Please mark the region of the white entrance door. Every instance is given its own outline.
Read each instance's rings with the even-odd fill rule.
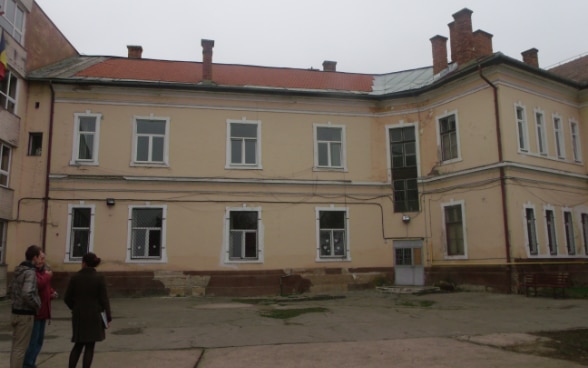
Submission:
[[[395,285],[403,285],[420,286],[424,285],[423,246],[423,240],[399,240],[394,242],[395,266],[394,264],[395,274]]]

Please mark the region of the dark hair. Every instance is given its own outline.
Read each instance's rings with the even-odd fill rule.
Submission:
[[[89,252],[84,255],[82,259],[83,263],[90,267],[96,267],[100,264],[101,260],[100,258],[96,256],[96,254]]]
[[[32,261],[34,257],[36,257],[40,256],[42,250],[39,246],[35,245],[30,245],[27,249],[25,253],[25,257],[27,261]]]

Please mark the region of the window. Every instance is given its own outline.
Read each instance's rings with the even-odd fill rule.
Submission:
[[[588,214],[584,213],[581,216],[581,223],[583,238],[585,255],[588,255]]]
[[[561,159],[565,159],[565,150],[564,141],[563,128],[560,117],[554,114],[553,118],[554,132],[555,136],[556,152],[557,158]]]
[[[5,263],[6,243],[7,223],[6,221],[2,220],[0,220],[0,265],[6,264]]]
[[[445,117],[438,119],[438,128],[440,144],[441,154],[441,161],[449,161],[454,160],[459,158],[459,150],[457,126],[456,115],[452,114]]]
[[[555,224],[554,211],[551,209],[546,209],[545,214],[547,234],[548,245],[550,253],[550,255],[557,255],[557,241]]]
[[[516,112],[517,126],[518,141],[518,145],[519,151],[526,152],[528,151],[528,132],[527,127],[526,112],[524,106],[516,106],[515,108]]]
[[[528,249],[530,255],[538,255],[538,245],[536,229],[536,223],[535,212],[534,208],[528,207],[525,210],[526,232],[526,237]]]
[[[147,118],[135,117],[134,144],[134,164],[163,165],[168,165],[168,132],[169,120],[151,117]]]
[[[419,195],[417,181],[418,174],[415,126],[410,126],[406,127],[389,129],[390,148],[391,158],[391,174],[393,182],[394,196],[394,212],[400,212],[419,211]]]
[[[249,168],[257,169],[261,168],[261,149],[260,145],[261,139],[261,122],[257,121],[235,120],[227,120],[227,161],[226,168]]]
[[[68,230],[66,247],[65,262],[73,262],[80,261],[85,254],[92,251],[93,229],[95,206],[73,205],[69,205],[68,210]]]
[[[452,203],[443,205],[443,216],[445,228],[445,235],[447,254],[447,258],[464,258],[467,256],[466,252],[465,229],[463,209],[463,203]]]
[[[0,26],[14,38],[18,42],[23,45],[24,39],[23,33],[24,31],[25,11],[19,6],[15,0],[0,0],[0,7],[4,14],[0,18]]]
[[[14,114],[16,110],[16,101],[18,80],[16,76],[9,70],[7,70],[4,79],[0,81],[0,107],[5,109],[7,111]]]
[[[42,149],[43,133],[29,133],[28,151],[28,155],[31,156],[40,156],[42,153]]]
[[[570,120],[570,128],[571,134],[572,148],[573,158],[575,162],[581,162],[582,160],[580,137],[578,124],[576,121]]]
[[[100,114],[92,114],[87,112],[82,114],[78,113],[74,114],[74,132],[73,155],[70,164],[74,165],[85,164],[98,164],[99,131],[101,116]]]
[[[227,208],[225,216],[225,233],[227,257],[226,262],[263,262],[262,250],[263,248],[262,235],[261,208],[251,208],[241,207],[239,208]]]
[[[8,187],[9,183],[9,179],[11,162],[11,155],[12,151],[11,147],[4,143],[0,141],[0,186]]]
[[[315,125],[315,168],[324,169],[345,169],[346,164],[345,155],[345,130],[343,126],[327,125]]]
[[[537,143],[539,154],[544,155],[548,155],[548,150],[546,133],[544,117],[543,112],[539,111],[540,110],[535,110],[536,133],[537,135]]]
[[[348,214],[347,208],[344,209],[331,207],[332,208],[317,208],[316,212],[317,220],[318,242],[318,260],[349,260]]]
[[[158,206],[129,206],[129,241],[127,262],[167,262],[165,241],[166,237],[165,231],[166,227],[166,206],[156,207]]]
[[[575,255],[576,253],[573,224],[572,213],[569,211],[563,211],[564,219],[564,225],[566,244],[568,255]]]

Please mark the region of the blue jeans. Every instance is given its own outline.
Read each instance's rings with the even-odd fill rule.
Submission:
[[[41,350],[44,340],[46,320],[35,320],[31,337],[25,356],[23,368],[36,368],[35,362]]]

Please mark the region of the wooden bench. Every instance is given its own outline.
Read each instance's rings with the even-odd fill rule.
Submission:
[[[555,273],[530,273],[524,274],[524,287],[526,296],[529,296],[529,289],[532,288],[534,289],[534,295],[537,296],[537,288],[552,288],[554,298],[557,297],[556,292],[558,288],[562,290],[561,296],[565,298],[565,289],[571,286],[570,278],[569,277],[569,273],[565,272],[557,272]]]

